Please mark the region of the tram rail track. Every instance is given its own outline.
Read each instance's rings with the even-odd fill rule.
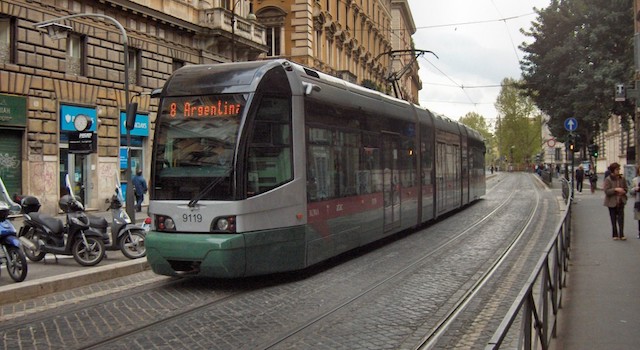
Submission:
[[[471,299],[475,296],[496,272],[501,265],[503,264],[515,247],[517,243],[523,236],[530,226],[540,205],[540,196],[538,191],[536,191],[536,204],[528,214],[528,219],[523,227],[519,231],[519,232],[481,279],[477,281],[474,285],[459,301],[456,305],[438,324],[435,328],[424,337],[414,349],[417,350],[432,349],[451,323],[455,320],[462,311],[469,303]]]
[[[431,248],[424,254],[391,273],[367,284],[359,285],[359,291],[307,315],[306,319],[300,318],[279,329],[275,327],[273,333],[260,335],[254,342],[237,346],[268,349],[293,347],[289,343],[314,327],[319,325],[352,306],[385,289],[396,284],[408,275],[412,274],[431,259],[437,259],[438,254],[446,254],[448,249],[454,249],[457,244],[464,241],[473,234],[474,230],[505,212],[514,199],[515,191],[508,191],[508,195],[502,197],[491,207],[484,211],[468,215],[474,217],[474,223]],[[107,348],[124,344],[130,344],[132,339],[143,336],[147,333],[169,328],[173,323],[180,323],[189,318],[198,318],[204,313],[216,312],[217,308],[227,308],[241,303],[244,298],[251,298],[262,289],[259,282],[246,287],[232,284],[208,300],[173,311],[158,319],[154,319],[143,324],[132,324],[125,330],[120,329],[112,334],[104,335],[95,334],[90,336],[91,340],[65,344],[65,348]],[[515,238],[500,253],[491,255],[500,257],[491,263],[492,267],[465,292],[447,312],[445,317],[441,317],[428,333],[422,335],[411,347],[415,349],[430,348],[458,315],[481,288],[485,282],[503,261],[511,248],[519,238]],[[539,205],[540,195],[536,191],[536,204],[530,208],[527,218],[519,229],[520,238],[531,222]],[[72,317],[72,314],[82,312],[83,307],[77,307],[64,314],[58,314],[59,317]],[[161,283],[148,291],[167,289],[167,285]],[[47,318],[40,318],[36,321],[40,323],[46,322]],[[95,307],[95,303],[83,305],[87,308]],[[281,290],[277,283],[270,286]],[[110,300],[126,297],[119,295]],[[26,327],[29,322],[20,322]],[[300,283],[306,283],[303,278]],[[366,254],[377,252],[374,250]],[[259,313],[270,312],[264,310]],[[490,265],[485,262],[481,265]],[[487,192],[493,192],[494,188]],[[344,263],[335,267],[341,267]]]
[[[505,199],[502,204],[497,207],[488,214],[457,235],[407,266],[375,284],[374,284],[359,294],[354,296],[331,310],[317,317],[305,324],[300,326],[294,330],[269,344],[260,348],[265,349],[272,349],[285,340],[295,335],[305,329],[312,326],[329,316],[341,310],[350,304],[356,301],[382,286],[394,281],[397,277],[405,273],[413,268],[417,265],[455,243],[478,226],[487,220],[493,215],[501,210],[507,205],[515,193],[511,192],[508,198]],[[479,285],[483,284],[483,281],[478,281],[472,290],[469,291],[454,310],[455,311],[460,309],[471,294],[475,293]],[[433,335],[438,334],[438,331],[442,329],[444,324],[451,318],[448,315],[440,324],[431,335],[427,336],[424,341],[426,342],[433,338]],[[421,349],[420,346],[415,349]]]

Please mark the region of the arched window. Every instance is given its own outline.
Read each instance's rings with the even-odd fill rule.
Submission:
[[[283,10],[277,7],[269,6],[259,10],[256,14],[259,22],[266,27],[266,43],[269,48],[267,55],[269,57],[273,57],[280,56],[284,50],[284,44],[285,38],[283,38],[284,32],[283,30],[285,18],[287,13]]]

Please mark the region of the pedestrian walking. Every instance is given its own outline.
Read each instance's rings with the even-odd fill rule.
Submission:
[[[589,176],[590,187],[591,189],[591,193],[594,193],[597,186],[598,176],[595,171],[592,171]]]
[[[583,165],[579,165],[578,169],[576,171],[575,176],[576,184],[576,188],[578,192],[582,192],[583,187],[583,183],[585,175],[585,173]]]
[[[636,168],[636,176],[632,180],[632,187],[630,193],[635,195],[634,208],[634,219],[638,221],[638,237],[640,240],[640,166]]]
[[[141,206],[144,199],[144,194],[146,194],[148,189],[147,190],[147,185],[146,181],[142,175],[142,170],[137,170],[136,175],[132,179],[133,184],[135,192],[136,204],[136,211],[141,213]]]
[[[604,201],[604,206],[608,207],[610,219],[612,227],[612,234],[613,240],[626,240],[624,233],[624,207],[626,203],[628,189],[626,181],[620,172],[620,164],[616,162],[609,164],[608,171],[609,169],[610,174],[604,181],[603,186],[603,190],[605,194]]]

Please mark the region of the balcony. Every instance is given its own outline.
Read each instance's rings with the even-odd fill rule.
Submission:
[[[236,14],[235,17],[235,34],[233,30],[233,16],[231,11],[223,8],[216,8],[203,11],[200,25],[208,30],[205,35],[215,39],[209,43],[217,46],[217,51],[228,57],[232,57],[231,50],[235,44],[236,56],[238,61],[251,60],[257,59],[259,55],[268,52],[265,27],[254,21],[248,20]]]

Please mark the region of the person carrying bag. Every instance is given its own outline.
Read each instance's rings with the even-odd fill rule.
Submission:
[[[632,187],[630,193],[635,195],[634,210],[634,219],[638,221],[638,237],[640,240],[640,167],[636,167],[636,176],[632,180]]]
[[[628,187],[625,179],[620,173],[620,164],[614,161],[608,168],[610,175],[604,180],[603,189],[605,193],[604,206],[608,207],[612,228],[612,234],[613,240],[626,240],[624,233],[624,207],[627,201],[627,197]]]

